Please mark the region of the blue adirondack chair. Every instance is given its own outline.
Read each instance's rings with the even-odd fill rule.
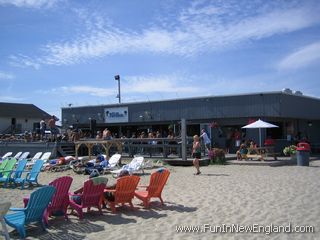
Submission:
[[[42,160],[37,160],[33,166],[30,172],[27,172],[27,174],[24,178],[22,175],[20,177],[13,179],[13,181],[16,187],[17,184],[21,184],[21,189],[25,189],[24,188],[25,183],[29,183],[27,184],[32,185],[32,183],[36,183],[38,186],[38,179],[37,179],[40,172],[44,163],[44,161]]]
[[[51,200],[53,195],[56,191],[55,187],[51,186],[44,186],[31,193],[30,198],[26,207],[24,208],[10,208],[11,211],[15,211],[15,213],[5,215],[4,218],[6,223],[17,230],[21,238],[24,239],[26,236],[25,225],[31,223],[37,222],[40,223],[44,231],[46,227],[43,221],[43,215]]]
[[[4,183],[4,187],[7,187],[7,184],[14,180],[15,179],[21,177],[22,174],[24,170],[27,163],[27,159],[23,159],[23,160],[18,161],[18,165],[17,165],[16,169],[10,172],[6,175],[4,175],[1,177],[0,178],[0,183]]]

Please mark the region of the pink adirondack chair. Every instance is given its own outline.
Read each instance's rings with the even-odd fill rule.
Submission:
[[[62,215],[67,219],[68,219],[67,214],[67,209],[69,205],[69,190],[73,180],[73,178],[69,176],[65,176],[58,178],[48,184],[56,188],[56,191],[44,215],[44,221],[48,226],[48,218],[54,215]]]
[[[43,220],[46,225],[48,225],[48,218],[54,215],[62,215],[67,219],[68,219],[67,214],[67,209],[69,205],[69,190],[73,180],[73,178],[68,176],[64,176],[56,179],[53,181],[49,183],[49,185],[55,187],[56,191],[53,196],[52,199],[43,215]],[[23,197],[24,205],[26,207],[29,200],[29,197],[25,197],[24,199]]]
[[[107,178],[101,177],[94,177],[96,178],[89,179],[84,182],[84,187],[83,185],[82,193],[69,193],[70,199],[70,207],[75,210],[76,210],[80,219],[83,219],[83,209],[86,208],[89,212],[91,207],[97,207],[101,215],[102,213],[101,204],[101,199],[107,182]],[[78,197],[79,201],[80,202],[77,201],[75,197]]]

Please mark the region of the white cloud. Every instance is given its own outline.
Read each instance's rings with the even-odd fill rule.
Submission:
[[[197,93],[201,90],[199,88],[192,86],[193,87],[187,86],[188,82],[184,76],[176,74],[171,75],[151,76],[134,76],[122,77],[121,82],[121,89],[122,95],[126,95],[145,94],[145,95],[159,93],[173,93],[190,94]],[[77,86],[64,86],[60,88],[56,88],[49,90],[37,90],[36,93],[45,95],[49,94],[60,95],[71,95],[78,94],[83,96],[88,95],[96,97],[103,97],[116,96],[118,91],[116,85],[112,88],[104,88],[94,87],[83,85]],[[184,81],[187,84],[183,84]]]
[[[264,1],[259,5],[255,5],[255,2],[237,3],[219,2],[207,3],[205,0],[191,4],[189,8],[181,10],[179,16],[175,19],[168,19],[152,27],[134,31],[128,30],[122,30],[105,22],[104,18],[95,13],[91,15],[79,10],[76,15],[84,21],[86,28],[86,32],[69,41],[50,43],[43,47],[41,56],[30,58],[16,56],[17,65],[28,65],[38,68],[41,64],[56,65],[69,65],[87,61],[93,58],[100,58],[116,54],[149,52],[156,54],[169,54],[187,57],[210,51],[219,51],[246,41],[261,39],[278,34],[288,33],[312,26],[320,22],[320,5],[316,1],[306,5],[282,4],[276,0],[276,4]],[[166,25],[166,21],[171,23]]]
[[[15,78],[15,76],[13,74],[9,73],[1,72],[0,70],[0,80],[10,80]]]
[[[21,7],[38,8],[49,8],[53,6],[58,2],[62,0],[0,0],[0,5],[13,5],[17,7]]]
[[[0,96],[0,102],[22,102],[26,99],[22,98],[9,96]]]
[[[281,69],[285,70],[296,69],[306,67],[313,64],[317,62],[320,63],[320,41],[319,41],[306,46],[290,54],[284,58],[279,62],[278,67],[281,71]]]
[[[114,94],[114,90],[105,88],[101,88],[86,86],[70,86],[72,87],[63,86],[65,87],[61,87],[62,92],[69,94],[88,94],[92,96],[103,97],[109,96]]]
[[[177,75],[176,73],[172,75],[148,76],[134,76],[126,77],[123,88],[125,92],[132,93],[143,93],[147,94],[158,93],[177,93],[175,92],[184,93],[195,93],[199,91],[198,87],[184,85],[183,83],[186,82],[187,77]]]
[[[30,57],[21,54],[16,56],[13,55],[9,56],[9,60],[11,65],[13,66],[25,68],[26,67],[31,67],[37,70],[40,69],[41,63],[41,61],[35,60]]]

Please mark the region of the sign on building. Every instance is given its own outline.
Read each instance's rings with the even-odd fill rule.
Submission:
[[[105,118],[105,122],[108,123],[115,123],[128,122],[128,107],[117,107],[115,108],[105,108],[104,110]]]

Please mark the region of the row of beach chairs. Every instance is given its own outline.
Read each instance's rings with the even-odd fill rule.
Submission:
[[[32,162],[34,162],[38,159],[41,159],[45,161],[48,161],[51,156],[51,152],[47,152],[43,153],[44,152],[37,152],[32,158],[28,157],[30,156],[30,152],[19,152],[14,155],[13,156],[13,152],[8,152],[1,157],[0,158],[0,162],[4,161],[5,159],[12,158],[19,160],[24,159],[26,159]]]
[[[8,187],[8,185],[11,185],[16,186],[19,184],[21,185],[21,189],[24,189],[26,183],[27,184],[31,185],[34,183],[38,185],[38,176],[43,166],[44,162],[44,160],[39,159],[35,161],[30,171],[26,170],[27,166],[27,159],[24,159],[18,160],[14,158],[9,158],[11,159],[5,159],[0,165],[0,182],[3,186],[4,187]]]
[[[99,174],[103,175],[101,174],[111,173],[114,177],[118,175],[123,170],[127,170],[129,173],[131,175],[135,173],[140,173],[144,174],[144,169],[147,168],[152,168],[153,166],[150,162],[146,162],[143,156],[135,156],[129,163],[122,166],[123,167],[120,166],[121,154],[116,153],[111,156],[108,161],[109,161],[109,165],[107,167],[103,167],[99,173]],[[79,164],[74,164],[70,167],[77,173],[85,173],[85,165],[83,162]],[[95,160],[89,160],[90,163],[90,161],[95,162]],[[94,168],[91,169],[94,170]]]
[[[47,185],[40,188],[32,192],[30,196],[23,199],[25,207],[20,209],[14,208],[10,208],[15,213],[6,214],[10,207],[10,202],[0,203],[0,218],[5,238],[9,240],[9,235],[6,227],[6,223],[17,230],[21,238],[25,239],[26,235],[25,225],[38,222],[44,230],[49,224],[49,217],[65,216],[63,217],[68,220],[67,210],[70,206],[72,213],[74,209],[81,220],[84,216],[83,209],[90,211],[90,208],[94,207],[98,209],[100,214],[103,215],[102,210],[103,205],[106,203],[110,206],[113,213],[116,213],[116,205],[120,205],[129,204],[132,209],[133,207],[132,201],[135,196],[142,201],[145,208],[149,208],[150,198],[159,198],[163,206],[164,203],[161,194],[170,174],[169,170],[161,167],[151,174],[150,181],[148,186],[138,186],[141,177],[134,175],[126,176],[117,179],[116,188],[111,190],[106,187],[108,179],[102,176],[92,178],[85,181],[81,192],[77,193],[69,193],[73,178],[69,176],[64,176],[56,179]],[[112,192],[114,196],[114,201],[108,201],[105,197],[105,192]],[[80,201],[76,201],[74,197],[78,197]]]

